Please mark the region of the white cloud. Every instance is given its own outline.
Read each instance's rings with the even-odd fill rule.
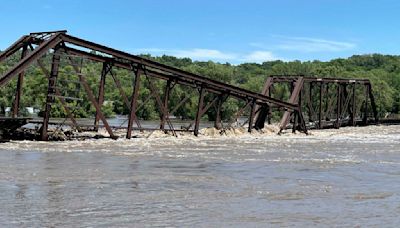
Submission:
[[[225,61],[229,61],[237,59],[237,54],[232,53],[228,53],[217,50],[211,49],[205,49],[197,48],[185,50],[173,50],[154,48],[150,48],[146,49],[141,49],[137,51],[142,52],[158,55],[162,54],[175,56],[176,57],[182,58],[187,57],[196,60],[208,60]]]
[[[244,56],[243,61],[246,62],[250,62],[261,63],[263,62],[277,60],[281,58],[276,57],[272,52],[268,51],[254,51]]]
[[[194,49],[190,50],[181,50],[176,53],[176,56],[179,57],[187,57],[195,59],[208,59],[227,60],[231,60],[236,58],[236,54],[226,53],[222,52],[218,50],[204,49]]]
[[[316,38],[302,37],[286,37],[278,36],[276,37],[281,38],[280,43],[276,46],[278,49],[285,50],[304,52],[334,52],[350,50],[356,47],[356,43],[336,41]]]
[[[224,52],[219,50],[211,49],[205,49],[197,48],[185,50],[162,49],[158,48],[148,48],[144,49],[138,49],[137,52],[142,53],[148,53],[154,55],[169,55],[174,56],[179,58],[183,58],[187,57],[193,59],[193,60],[206,61],[210,60],[222,62],[229,62],[233,64],[241,63],[245,62],[260,63],[267,61],[271,61],[275,60],[282,59],[275,56],[272,52],[259,50],[248,53],[242,53]]]

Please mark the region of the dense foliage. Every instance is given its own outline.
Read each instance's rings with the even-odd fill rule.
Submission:
[[[169,56],[153,57],[147,55],[143,56],[165,64],[254,91],[260,91],[267,76],[272,75],[289,75],[296,74],[326,77],[357,78],[366,78],[371,80],[380,115],[382,116],[388,113],[399,113],[400,109],[400,56],[396,56],[373,54],[375,55],[361,55],[353,56],[347,59],[337,59],[327,62],[316,61],[308,62],[295,61],[289,62],[277,61],[265,62],[261,64],[251,63],[236,65],[216,63],[211,61],[205,62],[192,61],[188,58],[177,58]],[[22,107],[33,107],[43,112],[47,88],[47,80],[43,77],[43,73],[39,67],[35,65],[28,69],[24,82],[24,88],[22,100]],[[198,96],[194,90],[180,86],[175,86],[171,94],[170,107],[175,107],[186,95],[192,95],[188,102],[173,114],[182,118],[194,118]],[[105,98],[106,102],[103,109],[107,116],[112,116],[116,114],[127,114],[128,111],[111,77],[106,79],[106,90]],[[76,84],[70,82],[63,85],[69,89],[63,92],[65,96],[86,98],[71,102],[71,106],[79,107],[74,109],[74,115],[81,117],[93,116],[95,110],[89,102],[83,89]],[[155,119],[159,117],[155,99],[142,106],[143,101],[151,94],[149,87],[149,81],[144,79],[141,84],[139,108],[138,117],[145,119]],[[98,86],[102,64],[85,61],[82,71],[93,90],[97,95]],[[7,106],[11,108],[16,86],[16,79],[13,79],[9,84],[0,90],[0,112],[4,113]],[[126,70],[114,68],[113,73],[119,78],[126,94],[131,97],[133,73]],[[62,81],[66,79],[70,81],[77,80],[73,67],[67,64],[62,64],[60,71],[59,82],[62,87]],[[243,104],[233,99],[228,99],[223,106],[223,118],[227,119]],[[0,66],[0,75],[16,62],[18,54]],[[66,116],[60,105],[54,105],[52,116],[57,117]],[[166,82],[154,80],[161,97]],[[287,92],[277,90],[276,97],[285,98]],[[206,116],[212,120],[214,110],[210,109]],[[43,60],[50,66],[50,55]],[[211,100],[213,95],[207,95],[206,99]]]

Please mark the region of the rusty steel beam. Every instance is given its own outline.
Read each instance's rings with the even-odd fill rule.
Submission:
[[[190,86],[192,87],[196,87],[196,84],[195,84],[189,79],[182,77],[178,77],[175,75],[170,74],[162,73],[158,71],[154,71],[147,69],[146,68],[146,73],[150,76],[158,78],[165,80],[173,80],[178,83],[184,85]],[[126,69],[130,67],[128,64],[119,62],[110,58],[105,57],[101,56],[97,56],[90,53],[82,53],[82,51],[77,50],[73,50],[76,54],[83,55],[84,55],[90,59],[97,61],[112,61],[115,66],[121,67]],[[220,94],[220,92],[213,89],[207,89],[211,92],[213,92],[217,94]]]
[[[92,91],[85,78],[80,71],[78,67],[74,64],[73,59],[69,56],[67,57],[75,72],[79,79],[80,84],[83,85],[84,88],[89,99],[94,107],[95,107],[96,111],[98,114],[111,138],[113,139],[117,139],[118,137],[114,135],[114,134],[106,119],[101,110],[101,107],[96,100],[96,99]],[[65,52],[68,54],[69,54],[67,51]]]
[[[58,33],[67,33],[67,30],[53,30],[53,31],[37,32],[32,32],[28,35],[33,36],[39,39],[43,39],[47,36]]]
[[[134,88],[133,89],[130,107],[130,112],[128,121],[128,125],[126,137],[127,139],[131,139],[132,135],[132,128],[133,122],[136,117],[137,100],[139,96],[140,82],[140,78],[143,70],[139,69],[135,72]]]
[[[341,84],[337,84],[337,101],[336,118],[336,124],[335,126],[337,129],[340,128],[340,123],[341,109],[342,91]]]
[[[97,112],[98,114],[111,138],[113,139],[117,139],[118,137],[114,135],[114,134],[107,121],[105,117],[101,111],[101,107],[100,106],[97,102],[93,93],[90,88],[90,87],[84,77],[80,74],[79,75],[79,79],[84,88],[85,89],[89,99],[92,103],[94,106],[96,110],[96,114]]]
[[[128,98],[125,92],[122,87],[122,85],[119,80],[113,72],[114,71],[110,70],[110,74],[113,79],[114,82],[116,86],[119,91],[119,92],[122,97],[125,104],[128,109],[129,111],[130,109],[130,103]],[[141,128],[141,124],[136,115],[136,113],[134,113],[135,117],[134,118],[135,123],[137,124],[138,128]],[[139,107],[138,108],[139,110]]]
[[[147,79],[149,83],[150,89],[152,93],[156,99],[156,102],[160,110],[161,114],[167,112],[167,113],[165,116],[166,121],[168,124],[170,129],[172,129],[173,135],[177,137],[176,133],[174,132],[174,128],[172,123],[171,122],[169,118],[168,113],[169,112],[165,111],[165,107],[161,99],[160,95],[159,95],[155,86],[150,78],[146,75],[146,70],[145,73]]]
[[[310,122],[314,121],[315,114],[316,112],[314,108],[312,100],[313,94],[312,95],[314,84],[315,83],[311,82],[309,84],[309,93],[307,98],[308,100],[308,104],[309,120]]]
[[[368,125],[368,106],[369,92],[369,88],[367,85],[365,88],[365,97],[364,112],[363,121],[363,125]]]
[[[355,126],[356,124],[356,85],[357,84],[353,83],[352,88],[352,103],[351,107],[352,105],[351,118],[351,126]]]
[[[20,38],[15,42],[8,48],[2,52],[0,54],[0,62],[4,61],[4,60],[12,55],[19,50],[25,46],[26,46],[26,42],[28,41],[30,37],[26,35]]]
[[[163,107],[161,119],[160,128],[162,130],[164,130],[165,126],[165,123],[169,114],[168,111],[168,104],[171,87],[171,80],[168,80],[166,84],[163,100]]]
[[[23,70],[18,76],[17,86],[16,91],[15,97],[13,105],[13,112],[12,117],[15,118],[18,116],[20,104],[20,100],[22,95],[23,86],[23,82],[25,73]],[[28,48],[26,44],[24,47],[23,45],[23,50],[21,55],[21,59],[25,58],[28,52]]]
[[[235,113],[234,118],[233,117],[229,123],[228,122],[228,127],[232,127],[233,122],[237,121],[238,117],[241,116],[248,106],[250,105],[251,101],[252,100],[247,100],[244,106]]]
[[[320,83],[319,92],[319,109],[318,124],[318,128],[321,129],[322,127],[323,110],[323,106],[322,108],[323,102],[323,85],[324,84]]]
[[[199,92],[199,99],[197,108],[197,112],[195,121],[194,134],[196,136],[198,136],[199,132],[199,128],[200,122],[202,115],[203,106],[205,93],[205,89],[202,85]]]
[[[316,120],[316,128],[327,128],[323,125],[329,122],[334,109],[336,113],[336,120],[334,126],[339,128],[341,125],[348,126],[354,126],[358,124],[362,124],[368,121],[368,114],[364,114],[368,111],[369,104],[363,99],[360,100],[364,102],[362,106],[358,105],[359,99],[356,95],[361,88],[365,88],[367,94],[367,88],[371,86],[369,79],[353,79],[305,77],[304,83],[309,86],[303,86],[303,90],[309,95],[302,98],[299,94],[299,108],[301,109],[303,105],[301,103],[303,99],[306,103],[305,107],[308,107],[309,117],[309,123],[314,122],[314,117]],[[273,83],[292,83],[296,81],[296,77],[284,76],[271,76],[273,79]],[[318,85],[319,89],[319,95],[317,95],[318,99],[314,99],[315,95],[312,88]],[[336,92],[330,92],[329,87],[330,83],[337,86]],[[344,117],[350,116],[348,123],[344,123]],[[297,125],[301,127],[300,120],[298,116],[295,120],[297,121]],[[313,105],[318,106],[318,111],[313,109]],[[336,99],[337,102],[335,110],[334,103]],[[375,108],[371,103],[371,110]],[[351,89],[351,91],[347,91],[347,87]],[[330,97],[333,95],[334,99]],[[362,121],[359,120],[361,117]]]
[[[47,141],[48,139],[48,126],[50,115],[52,103],[54,103],[54,96],[52,96],[55,92],[56,81],[58,76],[59,67],[60,61],[60,51],[56,50],[53,56],[51,69],[50,76],[48,79],[48,85],[47,96],[44,115],[42,127],[41,132],[41,140],[43,141]]]
[[[256,103],[254,98],[251,102],[251,106],[250,113],[248,121],[249,123],[248,128],[248,132],[251,133],[253,128],[253,124],[256,108]]]
[[[292,113],[293,117],[293,122],[292,129],[292,133],[295,133],[296,131],[298,119],[299,118],[298,115],[299,112],[294,112]]]
[[[61,95],[61,93],[57,87],[56,90],[56,97],[57,95],[62,105],[68,116],[71,120],[74,127],[80,132],[81,132],[81,130],[75,119],[72,114],[72,113],[68,107],[66,102],[64,98]],[[38,65],[41,70],[45,76],[46,78],[50,78],[50,73],[45,67],[43,62],[39,59],[38,58],[37,63]],[[30,48],[33,49],[33,47]]]
[[[308,130],[305,122],[304,117],[301,110],[301,106],[299,111],[298,112],[297,110],[300,124],[300,128],[307,136],[308,134]]]
[[[23,72],[32,63],[57,45],[61,43],[63,48],[69,53],[95,61],[105,63],[131,71],[139,72],[141,71],[146,72],[147,76],[167,81],[167,85],[171,82],[178,84],[197,88],[201,87],[200,91],[199,104],[195,125],[199,126],[201,117],[211,105],[215,104],[215,100],[204,108],[204,92],[214,93],[218,97],[227,95],[239,100],[247,101],[251,101],[252,105],[252,110],[250,114],[253,119],[249,121],[250,132],[255,118],[256,120],[255,128],[260,128],[266,117],[262,119],[258,118],[264,111],[270,120],[270,112],[271,108],[278,108],[285,111],[284,117],[282,120],[286,119],[285,127],[291,115],[295,115],[294,122],[294,130],[298,127],[306,131],[305,124],[303,128],[304,118],[302,114],[302,101],[307,97],[309,100],[308,104],[310,113],[314,111],[312,107],[314,101],[312,98],[312,83],[320,83],[320,86],[318,127],[322,128],[322,120],[324,115],[329,116],[328,108],[325,114],[322,107],[323,101],[323,86],[326,85],[326,95],[329,96],[328,84],[331,83],[337,84],[340,92],[337,107],[337,123],[340,127],[341,117],[350,113],[352,124],[357,123],[357,106],[355,103],[355,85],[371,86],[370,81],[365,79],[347,79],[327,78],[309,77],[301,76],[303,83],[310,83],[310,97],[302,96],[303,84],[300,89],[296,87],[292,89],[292,95],[297,93],[294,103],[291,95],[288,102],[277,99],[271,97],[271,87],[274,82],[286,82],[293,83],[299,79],[297,77],[275,76],[269,77],[261,93],[255,93],[251,91],[227,84],[196,74],[191,73],[150,60],[75,37],[66,34],[66,31],[53,31],[55,32],[32,33],[16,43],[5,52],[0,54],[0,60],[11,53],[20,50],[22,44],[26,45],[27,43],[39,45],[39,46],[28,55],[22,59],[0,79],[0,86],[4,85],[14,76]],[[168,103],[169,91],[165,91],[163,102],[153,88],[152,93],[155,97],[161,113],[161,118],[160,129],[165,128],[165,122],[169,122],[168,115]],[[124,94],[118,81],[113,74],[114,80],[123,98],[125,104],[131,107],[132,105]],[[351,97],[347,95],[345,86],[353,83],[352,106],[348,105]],[[372,109],[374,113],[375,120],[377,121],[377,115],[376,106],[370,89],[369,91]],[[220,121],[220,110],[222,103],[218,100],[216,123]],[[133,120],[138,121],[136,115],[137,107],[134,111],[130,110],[130,116],[129,121]],[[101,96],[100,91],[104,91],[104,84],[100,86],[98,101],[101,107]],[[78,49],[82,48],[96,51],[92,53]],[[65,45],[70,44],[77,46],[78,50]],[[315,113],[309,115],[310,119],[314,118]],[[326,106],[330,103],[329,99],[326,99]],[[132,129],[132,122],[128,128]],[[139,78],[136,74],[135,81]],[[165,90],[170,90],[169,85]],[[195,135],[199,131],[195,129]],[[135,96],[133,91],[132,99]],[[140,85],[135,83],[135,87]],[[366,100],[366,108],[368,103]],[[97,114],[96,117],[98,123]]]
[[[304,81],[302,77],[299,77],[297,80],[290,97],[289,102],[293,104],[298,106],[298,98],[301,90],[302,90],[304,83]],[[279,125],[281,130],[285,129],[290,119],[290,117],[293,112],[294,111],[287,110],[284,114]],[[299,111],[299,109],[297,109],[295,110]]]
[[[128,98],[124,90],[123,89],[121,82],[119,80],[113,72],[110,72],[110,74],[116,86],[119,91],[121,96],[122,96],[123,100],[129,110],[130,107],[130,103]]]
[[[15,76],[26,70],[26,68],[30,66],[29,65],[33,63],[41,57],[47,52],[51,49],[53,48],[61,42],[61,33],[58,33],[53,35],[48,39],[41,44],[33,51],[26,56],[26,57],[21,60],[12,68],[3,75],[0,79],[0,86],[3,86],[8,82]]]
[[[213,100],[206,105],[201,111],[201,116],[203,116],[211,107],[212,106],[213,106],[218,99],[220,97],[216,96],[215,96]]]
[[[330,102],[333,102],[328,98],[330,98],[329,89],[329,84],[326,84],[325,93],[324,91],[326,98],[325,107],[323,109],[323,118],[327,119],[328,117],[327,118],[328,109],[329,109],[331,105],[330,106]],[[323,125],[322,122],[321,125]]]
[[[98,97],[97,101],[100,106],[102,106],[104,102],[104,94],[106,77],[110,70],[111,70],[108,64],[107,63],[103,63],[102,70],[101,72],[99,86]],[[99,127],[100,114],[96,112],[95,117],[94,126],[94,130],[97,131],[98,131]]]
[[[218,95],[218,99],[217,104],[215,107],[216,115],[214,123],[214,128],[218,129],[216,130],[221,130],[223,128],[222,123],[221,117],[222,107],[224,100],[222,95]]]
[[[265,105],[261,105],[262,109],[258,112],[256,113],[254,118],[255,120],[255,128],[258,130],[263,128],[264,126],[265,121],[269,113],[269,105],[267,104]],[[271,97],[270,94],[270,87],[272,86],[273,82],[273,77],[268,77],[264,84],[261,94],[267,96]],[[260,107],[260,105],[256,105],[256,109],[257,111]]]
[[[374,119],[375,123],[379,123],[379,121],[377,109],[374,97],[372,90],[372,86],[370,85],[368,85],[369,94],[369,98],[371,103],[372,111],[373,111]]]
[[[220,81],[210,79],[203,76],[188,72],[172,67],[150,60],[111,48],[98,44],[65,34],[62,34],[63,41],[71,44],[83,47],[107,54],[112,56],[115,58],[124,59],[133,63],[147,67],[160,70],[177,76],[178,77],[186,78],[192,80],[198,84],[202,84],[207,89],[214,89],[222,92],[229,91],[231,95],[243,99],[246,97],[256,98],[258,103],[270,103],[292,110],[297,110],[298,108],[296,105],[276,99],[263,95],[252,92],[248,90],[220,82]]]
[[[191,97],[186,94],[184,98],[180,101],[170,113],[170,115],[173,115],[189,98]]]
[[[207,104],[204,108],[201,108],[200,112],[200,116],[202,116],[217,102],[219,98],[219,96],[215,96],[213,100]],[[196,120],[194,121],[189,125],[191,126],[195,124],[196,124]],[[203,104],[204,106],[204,101]]]
[[[290,82],[295,81],[297,77],[302,77],[304,78],[304,82],[308,83],[311,82],[333,83],[350,83],[365,84],[369,84],[371,80],[367,79],[350,79],[338,78],[320,77],[308,76],[308,77],[300,75],[272,75],[269,77],[272,77],[274,82]]]
[[[112,64],[113,64],[113,66],[128,70],[132,70],[132,65],[121,61],[118,59],[103,56],[94,54],[79,50],[69,47],[64,47],[64,49],[68,51],[68,52],[76,55],[81,56],[93,61],[104,62],[108,62]],[[147,75],[156,78],[163,80],[170,80],[182,85],[188,86],[194,88],[198,87],[197,86],[193,80],[175,75],[162,72],[154,70],[147,68],[146,71]],[[212,89],[208,89],[208,91],[218,94],[221,94],[221,91],[219,91]]]

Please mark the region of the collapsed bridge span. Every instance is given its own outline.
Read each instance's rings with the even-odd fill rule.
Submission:
[[[197,137],[202,116],[211,108],[215,108],[215,128],[222,128],[221,113],[222,105],[229,98],[235,98],[245,105],[236,112],[237,117],[248,111],[248,131],[251,132],[253,128],[261,129],[273,109],[278,109],[283,115],[280,128],[284,130],[291,121],[294,129],[307,133],[307,122],[314,122],[309,113],[304,114],[304,104],[303,100],[305,84],[309,79],[301,77],[297,78],[293,77],[286,79],[292,86],[291,96],[289,100],[275,97],[270,93],[273,89],[273,83],[284,82],[283,78],[270,77],[267,81],[263,91],[259,93],[248,90],[176,68],[79,38],[70,35],[65,31],[53,31],[48,32],[31,33],[22,37],[0,54],[0,63],[5,61],[16,53],[21,53],[20,60],[0,77],[0,87],[6,86],[12,79],[17,78],[17,83],[12,110],[12,118],[18,118],[21,105],[21,97],[25,74],[30,65],[36,64],[41,70],[43,75],[47,82],[46,101],[44,105],[43,121],[41,121],[40,140],[48,140],[49,136],[48,127],[50,123],[51,111],[56,102],[61,105],[70,120],[71,125],[78,130],[82,130],[74,115],[75,107],[71,106],[74,102],[83,98],[71,95],[66,95],[65,90],[73,88],[82,89],[96,112],[94,119],[93,129],[98,130],[101,122],[111,138],[117,138],[115,134],[115,127],[110,126],[103,111],[106,78],[111,78],[119,93],[121,101],[129,111],[126,130],[126,138],[132,138],[132,131],[144,129],[137,117],[138,110],[150,99],[154,99],[160,115],[160,130],[172,131],[174,135],[176,130],[169,117],[190,98],[187,96],[183,97],[180,103],[174,107],[170,107],[170,95],[176,85],[192,89],[198,96],[195,119],[185,130],[192,131]],[[103,65],[100,75],[95,76],[100,80],[94,91],[89,82],[90,77],[82,70],[85,62],[83,59],[90,61],[99,62]],[[122,87],[120,78],[111,70],[115,68],[125,69],[132,73],[132,90],[130,95]],[[139,106],[138,102],[140,89],[142,81],[146,81],[150,94]],[[62,64],[70,65],[74,70],[64,77],[61,77],[60,68]],[[43,60],[46,56],[51,57],[50,70]],[[157,81],[162,81],[164,87],[161,92],[156,85]],[[207,93],[211,99],[204,99]]]

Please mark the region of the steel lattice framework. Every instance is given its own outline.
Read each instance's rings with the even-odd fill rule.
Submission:
[[[0,62],[4,61],[9,57],[19,51],[22,53],[19,61],[0,78],[0,87],[6,85],[11,79],[18,77],[17,86],[13,106],[13,117],[17,118],[20,105],[24,73],[31,64],[38,64],[48,81],[47,97],[41,131],[41,140],[48,140],[48,128],[51,109],[56,99],[59,100],[75,128],[80,129],[66,100],[74,98],[62,96],[59,86],[59,67],[62,62],[68,62],[73,68],[77,82],[84,90],[89,100],[96,110],[94,129],[98,130],[100,120],[112,139],[116,138],[114,130],[109,124],[102,111],[106,77],[111,77],[119,91],[122,100],[129,110],[126,138],[132,138],[133,124],[137,125],[136,129],[143,130],[137,117],[138,103],[141,80],[147,80],[151,93],[151,97],[155,98],[160,114],[160,130],[176,132],[169,118],[175,111],[187,101],[188,97],[183,98],[172,110],[169,106],[169,96],[175,85],[179,85],[192,88],[198,95],[197,113],[194,122],[193,132],[197,136],[199,132],[199,126],[201,118],[212,106],[216,109],[215,126],[221,129],[221,107],[228,97],[244,101],[245,105],[235,115],[241,116],[245,110],[249,108],[248,129],[249,133],[254,128],[258,129],[262,128],[272,109],[277,108],[284,112],[281,124],[281,129],[285,129],[292,118],[294,128],[307,133],[307,126],[306,119],[302,116],[307,116],[307,122],[313,122],[315,117],[312,100],[314,87],[320,86],[320,100],[331,93],[337,97],[337,114],[348,107],[344,97],[351,97],[346,89],[349,85],[353,85],[352,112],[352,124],[356,124],[355,95],[355,84],[364,85],[370,97],[376,121],[376,111],[371,91],[371,86],[368,80],[321,79],[302,77],[281,77],[275,76],[268,78],[262,93],[257,93],[211,79],[201,75],[191,73],[128,53],[114,49],[67,34],[67,31],[53,31],[49,32],[31,33],[22,37],[0,54]],[[95,95],[88,83],[80,65],[75,62],[73,57],[80,57],[103,64],[98,87],[98,94]],[[117,76],[113,74],[112,68],[121,68],[133,72],[133,87],[131,97],[125,93]],[[292,85],[292,93],[288,102],[272,97],[274,83],[288,83]],[[331,114],[328,110],[322,111],[322,106],[320,101],[319,110],[319,123],[318,128],[322,128],[323,119]],[[153,79],[167,81],[162,95],[154,84]],[[49,53],[52,53],[51,69],[47,70],[42,58]],[[309,112],[304,114],[306,83],[308,86]],[[206,94],[213,94],[213,99],[207,103],[204,98]],[[336,127],[342,125],[343,118],[338,114]],[[332,86],[328,88],[329,84],[335,84],[338,92],[331,92]],[[367,124],[367,114],[365,114],[363,123]],[[66,61],[62,61],[62,57],[66,57]]]
[[[320,78],[316,77],[309,77],[294,75],[277,75],[268,77],[263,87],[262,94],[272,96],[274,92],[274,86],[280,85],[284,85],[288,87],[290,91],[290,95],[289,102],[298,104],[302,114],[301,118],[295,113],[289,110],[285,111],[280,122],[280,126],[281,130],[285,129],[290,121],[292,122],[293,130],[296,130],[302,123],[300,119],[304,117],[309,126],[318,129],[346,126],[367,125],[370,123],[378,123],[378,115],[370,81],[366,79]],[[272,108],[268,108],[261,109],[256,121],[256,128],[263,129],[265,120],[270,117]]]

